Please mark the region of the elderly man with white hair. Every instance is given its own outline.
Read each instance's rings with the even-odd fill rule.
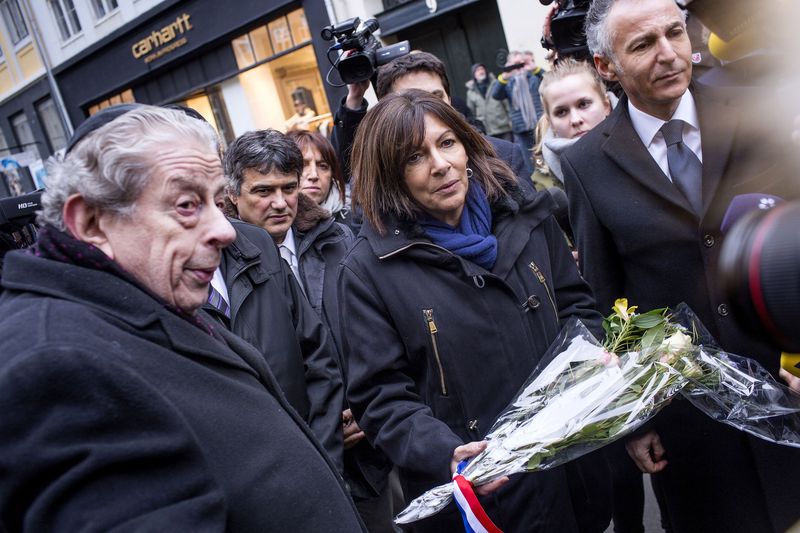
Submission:
[[[235,239],[234,230],[214,203],[224,184],[216,134],[208,125],[175,111],[147,106],[110,107],[86,121],[75,134],[62,161],[52,162],[40,220],[43,225],[36,248],[7,255],[0,306],[0,530],[60,531],[157,530],[196,531],[360,531],[364,530],[340,476],[308,428],[286,402],[261,354],[196,311],[208,299],[209,283],[220,260],[221,250]]]

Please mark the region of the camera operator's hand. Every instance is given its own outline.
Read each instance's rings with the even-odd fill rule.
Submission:
[[[552,43],[551,21],[553,17],[557,13],[558,9],[558,2],[553,2],[550,6],[544,20],[542,31],[542,35],[545,40]]]
[[[788,385],[793,391],[800,393],[800,378],[790,373],[782,367],[779,371],[779,375]]]
[[[355,110],[361,109],[364,96],[370,85],[369,79],[352,84],[347,84],[348,92],[345,105],[348,109]]]

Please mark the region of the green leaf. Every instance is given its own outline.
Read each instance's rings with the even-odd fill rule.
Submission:
[[[640,328],[645,329],[649,329],[657,326],[664,323],[664,319],[663,316],[657,315],[652,315],[649,313],[645,313],[647,314],[638,315],[633,318],[634,325]]]
[[[529,471],[535,471],[541,462],[543,458],[541,454],[534,454],[529,460],[525,468]]]
[[[642,337],[641,342],[641,346],[642,350],[657,346],[663,342],[665,335],[666,324],[662,323],[657,326],[651,328],[646,331]]]

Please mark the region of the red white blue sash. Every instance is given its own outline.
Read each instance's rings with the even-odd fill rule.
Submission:
[[[454,500],[461,514],[465,529],[467,533],[503,533],[491,520],[488,516],[478,500],[473,488],[472,483],[460,474],[467,462],[463,461],[458,465],[456,473],[453,477],[453,486]]]

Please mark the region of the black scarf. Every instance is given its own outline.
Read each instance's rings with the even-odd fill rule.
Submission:
[[[168,304],[142,284],[133,276],[94,245],[78,240],[50,225],[46,225],[38,231],[37,243],[27,250],[36,256],[72,265],[106,272],[124,280],[150,296],[171,312],[192,324],[211,336],[215,336],[213,329],[210,324],[206,324],[200,317]]]
[[[489,78],[488,76],[481,82],[477,82],[479,81],[475,80],[475,85],[482,97],[486,97],[487,92],[489,85]]]

